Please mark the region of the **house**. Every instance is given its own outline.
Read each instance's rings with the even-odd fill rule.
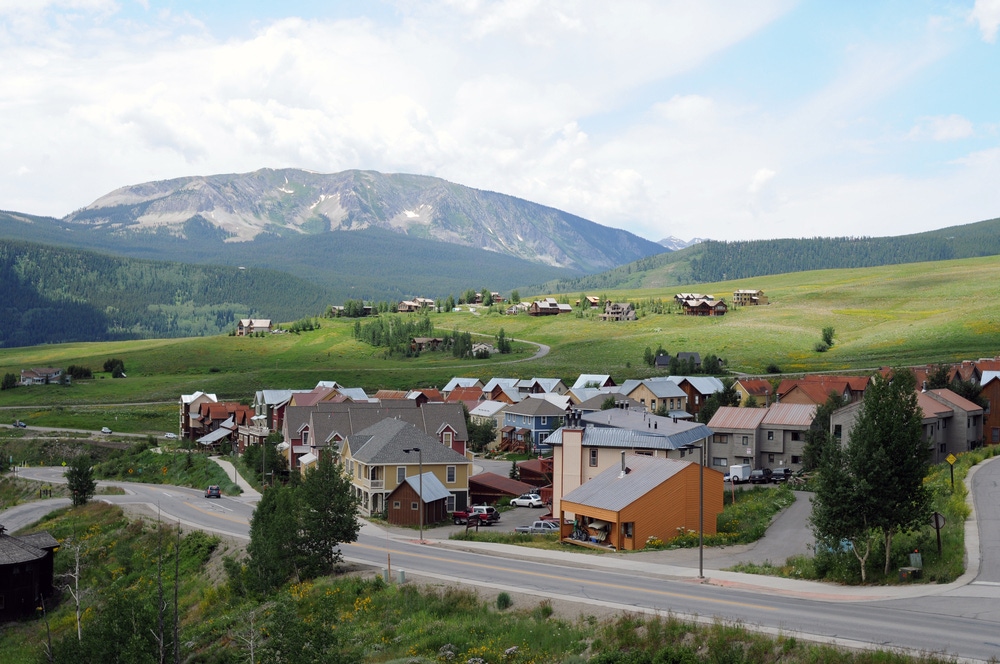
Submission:
[[[735,407],[720,407],[709,422],[707,427],[713,432],[708,453],[712,465],[721,469],[733,464],[749,464],[756,468],[768,468],[785,467],[795,470],[801,468],[806,433],[812,427],[816,409],[816,405],[774,403],[766,408],[750,409]]]
[[[991,406],[984,415],[984,439],[987,444],[1000,444],[1000,371],[988,370],[983,372],[980,384],[981,388],[981,395]],[[993,409],[993,405],[998,406]]]
[[[536,378],[519,380],[516,384],[519,395],[552,393],[560,395],[566,394],[568,389],[561,379],[557,378]]]
[[[831,393],[836,394],[845,404],[861,400],[870,381],[868,376],[847,376],[807,375],[800,378],[782,380],[778,387],[777,392],[779,400],[784,403],[794,403],[820,405],[826,402]]]
[[[983,443],[983,409],[948,389],[918,391],[917,404],[921,414],[923,436],[928,448],[930,463],[940,463],[950,454],[958,454],[974,449]],[[858,401],[832,412],[830,420],[831,433],[837,441],[846,444],[864,405],[864,401]]]
[[[0,524],[0,622],[29,618],[36,615],[40,599],[52,597],[54,591],[53,580],[53,566],[54,552],[60,543],[46,531],[22,536],[15,536],[7,533],[4,527]]]
[[[600,297],[596,296],[585,296],[585,298],[582,302],[584,308],[596,308],[600,307],[601,303]],[[577,300],[575,304],[577,307],[581,307],[581,301]]]
[[[35,385],[41,385],[59,383],[63,379],[63,370],[60,368],[33,368],[20,371],[20,384],[24,386]],[[69,381],[69,376],[65,375],[65,380]]]
[[[468,441],[468,433],[462,404],[456,403],[439,403],[429,402],[419,407],[415,400],[406,399],[379,403],[324,402],[308,407],[288,407],[282,432],[283,440],[278,449],[288,461],[289,470],[302,472],[301,459],[308,454],[318,457],[328,451],[337,451],[348,436],[387,418],[405,421],[460,455],[465,455]]]
[[[411,300],[406,300],[398,303],[397,306],[396,311],[400,313],[414,313],[426,308],[434,308],[435,304],[434,299],[418,297]]]
[[[537,316],[558,315],[560,312],[559,306],[554,298],[545,298],[547,299],[534,301],[529,305],[528,314],[531,316]]]
[[[724,385],[720,379],[708,376],[669,376],[668,379],[673,381],[688,395],[686,411],[694,416],[698,415],[707,398],[713,394],[724,390]]]
[[[676,357],[681,368],[682,366],[682,371],[699,371],[702,366],[702,360],[699,352],[691,352],[683,351],[677,353]]]
[[[472,387],[466,388],[462,387],[458,387],[449,392],[444,401],[448,403],[464,403],[468,409],[472,410],[480,403],[486,399],[485,395],[480,387]]]
[[[604,313],[600,315],[600,320],[611,321],[632,321],[637,320],[635,309],[631,303],[618,303],[609,301],[605,303]]]
[[[270,319],[239,319],[236,336],[249,336],[259,332],[271,332],[272,328],[272,323]]]
[[[621,451],[619,466],[607,469],[563,496],[559,504],[560,523],[564,523],[567,514],[573,514],[578,527],[587,529],[592,541],[613,547],[617,550],[636,550],[644,548],[649,539],[669,540],[688,531],[716,534],[717,517],[723,510],[723,474],[694,462],[631,454]],[[568,526],[563,526],[564,536]]]
[[[522,398],[517,386],[519,379],[513,378],[495,378],[489,380],[483,387],[483,395],[487,400],[499,401],[510,404],[519,402]]]
[[[509,405],[503,402],[487,401],[482,401],[469,411],[469,418],[471,423],[480,425],[491,422],[495,426],[496,436],[490,445],[499,441],[499,432],[503,425],[503,410]]]
[[[351,480],[355,494],[360,499],[360,513],[366,517],[385,512],[389,506],[388,497],[412,475],[419,475],[421,466],[424,473],[432,473],[447,490],[446,507],[448,513],[468,507],[468,481],[471,474],[472,461],[409,423],[399,419],[386,418],[345,438],[339,450],[342,464]]]
[[[768,299],[762,290],[748,289],[739,289],[734,292],[733,297],[733,304],[739,306],[749,306],[764,305],[768,304]]]
[[[652,378],[639,381],[633,380],[624,381],[620,393],[634,401],[638,401],[642,408],[648,412],[654,413],[661,408],[669,412],[671,416],[688,418],[690,414],[686,413],[688,395],[677,383],[667,378]]]
[[[675,302],[683,305],[685,302],[699,300],[714,300],[714,296],[709,294],[687,293],[679,293],[674,296]]]
[[[775,391],[771,383],[768,379],[758,378],[738,378],[734,383],[734,389],[736,390],[740,406],[746,406],[752,397],[758,407],[767,406],[771,401]]]
[[[471,504],[484,504],[495,505],[502,499],[508,499],[515,498],[525,493],[534,492],[537,486],[491,472],[484,472],[472,476],[469,480],[469,489]]]
[[[551,457],[546,458],[538,457],[517,462],[519,480],[534,487],[539,487],[540,494],[545,502],[551,502],[552,498],[553,466],[553,461]]]
[[[566,411],[544,399],[529,397],[515,404],[508,405],[503,412],[503,425],[501,429],[500,449],[506,451],[519,450],[523,452],[531,451],[537,453],[549,451],[544,441],[549,434],[560,426]]]
[[[200,411],[201,404],[209,402],[213,403],[217,402],[217,398],[215,394],[198,391],[187,395],[182,394],[179,401],[179,428],[182,439],[194,440],[192,429],[200,429],[200,421],[193,421],[192,416],[197,417]]]
[[[419,352],[426,350],[436,350],[444,342],[443,338],[427,337],[416,337],[411,339],[411,350]]]
[[[504,312],[508,315],[516,315],[520,313],[530,312],[531,308],[531,304],[521,302],[510,305]]]
[[[693,300],[687,300],[682,303],[684,315],[703,316],[721,316],[728,312],[728,308],[724,300],[702,299],[697,299]]]
[[[423,524],[434,524],[449,519],[448,504],[452,494],[432,471],[414,476],[408,476],[386,497],[386,519],[390,524],[404,526],[417,526]],[[423,517],[421,521],[420,510],[423,510]]]

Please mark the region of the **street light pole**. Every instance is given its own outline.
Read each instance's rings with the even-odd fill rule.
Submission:
[[[418,456],[418,491],[419,495],[418,499],[419,519],[419,539],[420,543],[423,543],[423,531],[424,509],[424,505],[422,487],[422,452],[421,448],[416,447],[414,448],[404,449],[404,453],[417,452]]]
[[[698,446],[699,452],[699,520],[699,579],[704,579],[703,566],[704,519],[704,445]]]

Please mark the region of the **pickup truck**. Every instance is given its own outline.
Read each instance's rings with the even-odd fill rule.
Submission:
[[[530,526],[522,526],[514,528],[516,533],[537,534],[546,534],[551,533],[558,534],[560,529],[559,524],[553,521],[543,520],[537,520]]]
[[[493,506],[472,506],[469,510],[452,512],[453,520],[455,525],[459,525],[463,524],[470,525],[474,525],[478,522],[481,525],[492,525],[500,520],[500,514]]]

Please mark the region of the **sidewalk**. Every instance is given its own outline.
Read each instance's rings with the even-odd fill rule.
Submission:
[[[226,472],[229,477],[233,477],[236,484],[241,488],[242,492],[238,497],[234,497],[244,502],[253,503],[258,503],[262,495],[255,489],[240,475],[236,473],[236,470],[232,463],[218,456],[208,457],[219,465]]]

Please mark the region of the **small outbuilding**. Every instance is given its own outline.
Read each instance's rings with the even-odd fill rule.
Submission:
[[[699,503],[703,500],[705,534],[715,534],[718,515],[722,512],[724,491],[723,474],[708,467],[700,468],[696,462],[641,455],[628,455],[622,452],[622,466],[604,471],[562,497],[559,507],[561,522],[565,520],[567,513],[573,513],[578,528],[586,530],[592,542],[622,550],[642,550],[650,538],[668,541],[687,531],[699,531]],[[704,473],[703,497],[699,491],[699,469]]]
[[[424,511],[423,524],[433,524],[449,519],[448,498],[452,495],[449,491],[433,472],[426,472],[421,475],[408,476],[386,497],[386,520],[393,525],[416,526],[420,524],[420,509]],[[421,487],[423,496],[421,500]]]
[[[53,564],[54,552],[59,546],[58,541],[45,531],[23,536],[14,536],[7,534],[5,528],[0,524],[0,621],[9,621],[34,616],[40,599],[50,597],[53,593]]]

